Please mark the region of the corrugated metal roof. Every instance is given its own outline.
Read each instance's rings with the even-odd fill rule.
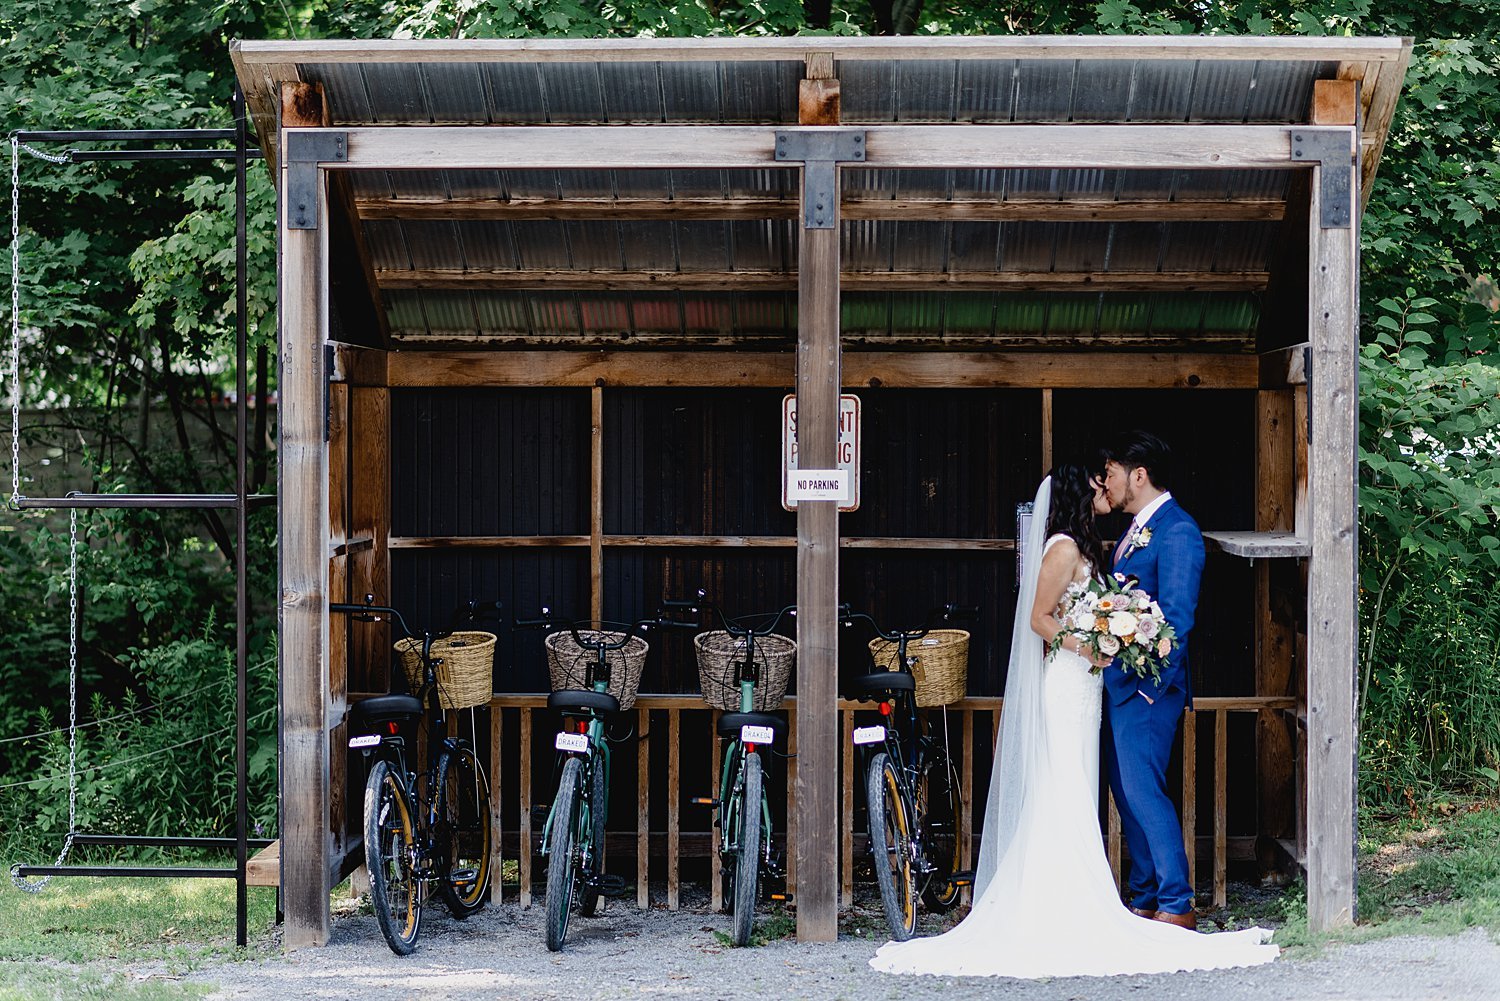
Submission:
[[[267,85],[247,64],[323,85],[333,125],[796,123],[805,53],[833,51],[845,123],[1285,123],[1305,120],[1314,81],[1338,76],[1340,65],[1402,58],[1399,40],[1345,39],[788,39],[728,45],[718,41],[243,43],[233,53],[249,92]],[[764,291],[733,287],[736,272],[792,276],[797,262],[796,172],[788,170],[425,170],[355,172],[350,176],[371,264],[377,273],[437,273],[438,281],[393,284],[381,290],[394,338],[409,344],[526,339],[627,343],[679,339],[698,343],[795,338],[795,295],[780,286]],[[1190,276],[1268,272],[1279,223],[1263,218],[1203,222],[1181,215],[1141,220],[1151,203],[1285,202],[1290,171],[940,170],[853,168],[844,170],[843,267],[847,273],[931,275],[930,287],[846,289],[842,324],[851,342],[1041,342],[1058,337],[1146,345],[1165,341],[1248,347],[1257,321],[1259,294],[1192,291]],[[948,287],[992,273],[1109,275],[1171,272],[1189,276],[1179,291],[1093,290],[1013,291]],[[524,287],[523,272],[724,274],[724,288],[582,292],[544,287]],[[610,211],[617,202],[694,202],[692,217],[648,219]],[[879,202],[939,203],[952,211],[913,211],[910,218],[858,218],[858,207]],[[1047,203],[1099,206],[1098,218],[1036,219]],[[546,205],[582,201],[598,211],[595,218],[547,210]],[[1110,220],[1110,205],[1137,202],[1132,221]],[[457,279],[466,273],[497,276],[486,289]],[[722,219],[703,218],[718,199],[735,205]]]

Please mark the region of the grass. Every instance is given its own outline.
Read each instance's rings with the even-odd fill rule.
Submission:
[[[1315,954],[1328,944],[1360,942],[1402,935],[1450,936],[1481,926],[1500,942],[1500,803],[1489,801],[1454,802],[1440,801],[1401,817],[1361,817],[1358,868],[1358,921],[1354,926],[1314,935],[1308,929],[1305,885],[1298,883],[1279,894],[1270,895],[1243,888],[1231,895],[1227,915],[1229,928],[1257,924],[1277,927],[1275,939],[1293,958]]]
[[[181,983],[174,979],[212,959],[242,954],[234,944],[234,886],[231,880],[81,878],[57,879],[38,894],[23,893],[7,885],[0,890],[0,988],[0,1000],[50,998],[119,998],[128,1001],[176,1001],[203,995],[200,985]],[[248,924],[252,949],[267,945],[274,919],[275,892],[252,887],[248,899]]]

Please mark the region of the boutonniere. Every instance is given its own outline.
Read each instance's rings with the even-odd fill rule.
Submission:
[[[1150,528],[1145,526],[1141,526],[1132,530],[1127,540],[1127,545],[1132,551],[1143,549],[1149,546],[1152,536],[1152,532]]]

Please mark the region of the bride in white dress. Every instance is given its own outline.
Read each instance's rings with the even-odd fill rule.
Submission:
[[[893,973],[1031,978],[1139,974],[1249,966],[1273,961],[1279,951],[1262,928],[1208,935],[1134,915],[1121,903],[1104,850],[1098,818],[1100,728],[1103,679],[1066,639],[1063,649],[1044,657],[1044,642],[1062,628],[1057,613],[1066,613],[1069,583],[1088,580],[1092,565],[1071,535],[1048,533],[1054,476],[1058,482],[1059,506],[1075,501],[1086,519],[1093,489],[1086,469],[1062,465],[1039,487],[1027,539],[1001,724],[970,914],[945,935],[883,945],[869,963],[878,970]],[[1102,554],[1095,532],[1085,546]]]

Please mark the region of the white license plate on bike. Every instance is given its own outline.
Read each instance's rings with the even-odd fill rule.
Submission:
[[[555,746],[558,750],[570,752],[582,753],[587,751],[589,744],[588,736],[585,734],[564,732],[559,732],[555,740]]]
[[[352,749],[362,749],[376,747],[381,743],[382,739],[381,735],[376,734],[357,736],[349,739],[348,743],[348,747]]]
[[[886,735],[886,728],[880,724],[875,726],[859,727],[854,729],[852,735],[854,745],[862,745],[884,742]]]
[[[773,743],[774,731],[771,727],[751,725],[743,725],[740,732],[741,743],[752,744],[761,744],[768,745]]]

